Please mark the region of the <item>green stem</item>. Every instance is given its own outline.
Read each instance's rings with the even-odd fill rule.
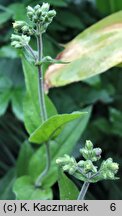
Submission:
[[[84,183],[78,197],[77,200],[84,200],[86,193],[90,184],[89,182],[84,182]]]
[[[38,90],[40,106],[40,112],[42,120],[42,124],[43,123],[47,120],[47,115],[45,101],[44,92],[43,75],[42,70],[42,66],[40,65],[38,65]],[[44,170],[38,177],[35,183],[35,187],[40,187],[41,185],[42,180],[46,175],[48,172],[50,168],[51,161],[51,157],[50,150],[49,142],[46,142],[45,144],[46,148],[47,158],[46,162],[46,166]],[[38,48],[38,61],[40,62],[42,60],[43,54],[43,49],[42,36],[40,32],[40,26],[38,26],[37,44]]]
[[[38,86],[39,96],[40,106],[40,110],[42,119],[42,123],[43,122],[47,120],[47,116],[45,103],[44,92],[43,76],[42,70],[42,66],[40,65],[38,65]],[[38,54],[38,61],[40,62],[42,60],[43,54],[43,49],[42,36],[40,32],[37,37]],[[40,31],[39,28],[38,26],[38,31]]]
[[[32,47],[27,44],[25,47],[27,51],[31,52],[30,53],[33,57],[36,63],[37,60],[36,55],[34,53],[33,49],[31,48]]]

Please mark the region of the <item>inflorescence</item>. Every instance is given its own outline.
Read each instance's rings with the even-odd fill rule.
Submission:
[[[100,160],[102,151],[101,148],[93,148],[93,145],[91,141],[87,140],[84,148],[80,149],[80,152],[83,157],[86,160],[81,160],[78,162],[76,162],[75,158],[65,154],[64,156],[57,159],[56,162],[61,168],[62,166],[63,171],[65,171],[82,181],[90,182],[94,183],[99,181],[108,179],[113,180],[118,179],[118,178],[114,176],[117,174],[119,167],[118,163],[113,162],[112,158],[108,158],[108,159],[102,162],[100,167],[98,170],[98,166],[94,165],[93,161],[94,162],[98,162],[96,161]]]
[[[41,32],[41,34],[45,33],[49,25],[52,21],[56,14],[56,11],[54,10],[49,10],[50,6],[48,3],[43,3],[41,7],[39,4],[37,5],[33,8],[30,6],[27,7],[27,15],[29,19],[29,21],[28,23],[24,21],[17,21],[13,23],[13,26],[15,34],[12,34],[11,38],[12,42],[12,43],[10,44],[16,48],[21,48],[27,46],[30,40],[30,36],[38,36]]]

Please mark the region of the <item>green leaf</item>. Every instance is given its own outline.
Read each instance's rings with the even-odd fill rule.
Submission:
[[[18,178],[15,183],[13,189],[14,192],[16,196],[16,199],[21,200],[43,200],[52,199],[52,192],[50,188],[44,189],[36,189],[29,176],[24,176],[19,178]]]
[[[10,89],[12,87],[12,83],[10,79],[11,78],[6,77],[8,76],[2,76],[4,75],[1,76],[0,74],[0,92],[4,92],[6,90]]]
[[[78,196],[79,192],[78,189],[74,183],[60,170],[59,171],[59,178],[58,182],[60,194],[60,200],[76,200]]]
[[[22,61],[24,73],[25,77],[26,89],[27,90],[26,95],[24,99],[24,107],[23,105],[24,115],[25,125],[27,130],[30,134],[36,130],[40,125],[42,121],[40,114],[40,108],[38,96],[38,76],[36,67],[25,60],[25,58],[22,58]],[[53,104],[48,97],[48,96],[45,95],[46,106],[47,110],[48,116],[49,117],[55,114],[57,114],[56,110]]]
[[[52,142],[50,142],[51,158],[51,167],[48,174],[43,180],[42,185],[44,185],[44,187],[49,187],[51,186],[57,181],[58,177],[58,168],[56,164],[56,160],[58,157],[62,157],[65,154],[71,154],[78,140],[80,139],[81,135],[84,131],[89,120],[91,113],[91,107],[90,107],[82,111],[88,111],[88,114],[83,116],[82,119],[77,119],[72,122],[68,123],[63,130],[59,136]],[[46,165],[46,154],[45,147],[43,144],[32,157],[29,164],[29,174],[33,180],[34,181],[36,181],[37,178],[44,169]],[[35,168],[36,166],[36,170]]]
[[[28,165],[31,157],[33,153],[33,150],[31,146],[28,142],[24,142],[21,148],[17,162],[17,175],[18,177],[22,176],[27,175],[28,169]]]
[[[106,0],[108,1],[104,0],[96,0],[97,7],[100,11],[101,12],[105,14],[107,14],[112,13],[117,11],[122,10],[122,1],[120,0]]]
[[[83,112],[84,113],[79,112],[75,112],[71,114],[64,114],[56,115],[50,118],[45,122],[38,128],[33,132],[35,133],[32,133],[29,139],[30,142],[33,142],[39,144],[43,143],[49,140],[53,139],[60,134],[60,133],[63,129],[66,123],[67,123],[78,118],[85,117],[83,116],[87,114]]]
[[[11,91],[7,91],[9,90],[6,91],[2,93],[0,93],[0,115],[6,114],[4,113],[6,112],[10,99],[11,95]]]
[[[2,12],[0,15],[0,26],[1,26],[9,20],[10,20],[10,19],[12,15],[11,13],[6,12]]]
[[[61,10],[59,11],[58,12],[56,18],[57,21],[64,26],[71,28],[74,28],[82,30],[83,26],[84,27],[82,22],[78,16],[79,15],[76,15],[70,11],[68,10],[65,11]]]
[[[11,97],[12,107],[13,113],[14,113],[16,117],[22,121],[24,121],[23,110],[23,105],[22,107],[23,103],[24,91],[22,88],[16,88],[18,89],[14,89],[12,92],[12,99]]]
[[[17,49],[13,48],[12,46],[6,45],[7,46],[3,46],[0,50],[0,57],[5,57],[14,59],[18,57],[18,54]]]
[[[72,63],[65,65],[56,65],[56,64],[49,66],[45,76],[45,85],[49,88],[55,86],[62,86],[74,82],[86,79],[93,76],[101,73],[106,71],[111,68],[121,63],[122,61],[121,55],[122,51],[121,43],[122,45],[122,11],[114,14],[102,20],[96,24],[89,28],[79,35],[66,45],[64,50],[58,57],[58,59]]]
[[[6,174],[0,181],[0,200],[14,200],[15,197],[12,191],[13,184],[15,180],[15,168],[14,170],[13,168],[9,170]]]
[[[26,11],[25,5],[21,3],[12,3],[14,4],[10,4],[8,7],[8,8],[11,12],[13,16],[13,19],[16,20],[25,20],[23,21],[27,20]]]
[[[116,109],[112,108],[110,110],[110,119],[111,131],[112,133],[121,137],[122,137],[122,123],[121,125],[122,119],[122,112]]]

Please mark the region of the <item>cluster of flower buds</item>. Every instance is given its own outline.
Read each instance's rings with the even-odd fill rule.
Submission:
[[[77,163],[74,157],[70,157],[69,155],[65,154],[64,157],[61,157],[56,160],[56,163],[61,166],[63,170],[68,172],[69,174],[73,175],[77,169],[78,168]]]
[[[30,6],[27,7],[27,14],[28,18],[33,22],[31,23],[39,24],[41,32],[42,33],[44,33],[46,30],[48,26],[52,21],[55,15],[56,15],[56,11],[54,10],[49,10],[50,5],[47,3],[43,3],[42,6],[38,5],[37,5],[33,8]]]
[[[29,6],[27,8],[27,14],[31,22],[31,24],[26,23],[28,22],[22,21],[17,21],[13,23],[13,27],[15,32],[15,34],[13,34],[11,38],[12,40],[12,46],[16,47],[14,48],[19,48],[23,47],[27,44],[29,43],[30,39],[29,35],[30,36],[34,35],[36,36],[41,34],[45,32],[48,26],[52,21],[54,17],[56,14],[55,10],[49,10],[49,6],[50,7],[48,3],[43,3],[42,6],[38,5],[37,5],[33,8]],[[47,61],[52,61],[52,59],[47,59]],[[17,34],[19,35],[14,35]]]
[[[11,45],[16,48],[21,48],[26,46],[26,44],[27,46],[30,40],[30,37],[25,35],[21,35],[21,36],[14,34],[12,34],[11,39],[12,41]]]
[[[67,155],[64,155],[64,157],[61,157],[56,160],[56,163],[62,167],[64,171],[66,171],[70,174],[74,175],[74,176],[82,181],[86,181],[94,183],[105,179],[113,179],[111,180],[117,179],[119,179],[115,177],[115,175],[118,171],[119,167],[117,163],[113,162],[114,161],[110,158],[102,162],[100,169],[99,170],[97,169],[99,168],[92,163],[100,159],[101,157],[102,150],[99,148],[93,148],[93,145],[91,141],[86,141],[85,147],[80,150],[81,153],[85,160],[81,160],[78,162],[76,162],[75,158]]]
[[[30,36],[33,35],[33,31],[29,25],[27,25],[29,24],[24,21],[17,21],[13,23],[13,26],[15,33],[22,33],[22,34]]]
[[[96,161],[100,159],[101,158],[101,154],[102,152],[101,148],[93,148],[93,145],[91,141],[89,140],[87,140],[84,148],[80,149],[80,152],[85,159],[87,160]]]
[[[92,173],[92,174],[97,173],[97,167],[95,166],[94,165],[91,160],[85,160],[87,161],[81,160],[78,162],[78,168],[79,166],[82,170],[82,172],[83,174]]]
[[[115,176],[115,175],[118,171],[119,167],[118,163],[113,162],[112,158],[108,158],[108,159],[102,162],[100,169],[101,178],[106,179],[116,179]]]

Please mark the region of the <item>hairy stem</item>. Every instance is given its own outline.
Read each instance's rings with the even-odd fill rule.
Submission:
[[[36,63],[37,59],[36,56],[32,48],[30,48],[32,47],[27,44],[25,47],[27,51],[31,52],[30,53],[33,57]]]
[[[86,193],[90,184],[89,182],[84,182],[84,183],[78,197],[77,200],[84,200]]]
[[[45,102],[44,92],[43,75],[42,70],[42,66],[40,65],[38,65],[38,90],[40,106],[40,112],[42,120],[42,124],[43,123],[47,120],[47,114]],[[35,183],[35,187],[39,187],[41,186],[41,182],[44,176],[48,173],[50,166],[51,162],[51,158],[49,142],[46,142],[45,144],[46,148],[47,158],[46,162],[46,166],[44,170],[38,177]],[[42,36],[40,32],[40,28],[38,25],[38,34],[37,39],[38,55],[38,61],[40,62],[42,60],[43,54],[43,49]]]
[[[47,121],[47,115],[45,103],[44,92],[43,76],[42,70],[42,66],[40,65],[38,65],[38,80],[39,84],[38,82],[39,99],[40,105],[40,109],[42,120],[43,123],[46,119]],[[37,37],[38,54],[38,61],[40,62],[42,58],[43,54],[43,49],[42,36],[40,32]],[[39,28],[38,26],[38,31],[40,31]]]

